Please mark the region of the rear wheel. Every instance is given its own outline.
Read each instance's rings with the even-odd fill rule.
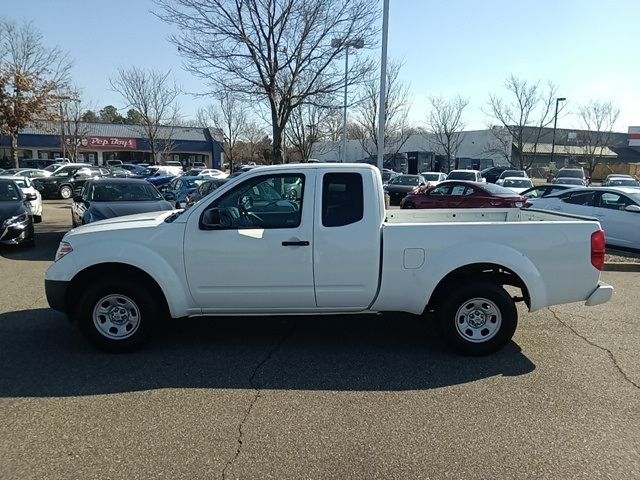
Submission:
[[[404,209],[415,209],[415,207],[412,203],[408,202],[402,205],[403,210]]]
[[[473,283],[454,290],[444,301],[441,308],[438,312],[438,325],[441,334],[448,344],[461,353],[468,355],[483,355],[495,352],[505,346],[511,339],[517,327],[517,310],[514,302],[510,296],[501,286],[493,284]]]
[[[67,185],[64,185],[60,187],[59,192],[61,198],[64,199],[69,199],[73,195],[73,191],[71,187]]]
[[[79,303],[76,314],[80,331],[90,342],[104,350],[115,352],[131,350],[142,344],[149,336],[155,323],[162,317],[162,311],[144,283],[123,279],[107,279],[99,280],[88,288],[82,296]]]

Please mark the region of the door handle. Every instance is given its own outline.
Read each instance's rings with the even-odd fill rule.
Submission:
[[[283,241],[282,244],[282,246],[309,246],[309,241]]]

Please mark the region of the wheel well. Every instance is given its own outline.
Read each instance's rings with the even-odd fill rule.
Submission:
[[[165,295],[159,285],[151,275],[144,271],[131,265],[120,263],[104,263],[89,267],[77,273],[71,281],[65,297],[66,312],[73,313],[73,309],[74,299],[78,299],[85,287],[97,278],[117,275],[129,279],[134,278],[138,281],[147,285],[150,289],[155,297],[160,301],[160,305],[167,317],[171,314],[170,313]]]
[[[488,263],[469,264],[468,265],[455,269],[444,277],[436,287],[428,303],[427,310],[434,310],[437,304],[439,305],[450,289],[463,283],[468,283],[476,281],[480,282],[491,283],[501,286],[508,285],[521,289],[521,297],[516,298],[516,300],[524,301],[529,308],[530,306],[530,298],[528,290],[525,284],[519,276],[511,270],[500,265]]]

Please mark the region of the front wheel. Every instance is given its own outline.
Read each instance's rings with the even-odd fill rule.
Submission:
[[[466,355],[484,355],[492,353],[504,347],[511,339],[517,327],[517,310],[514,302],[510,296],[501,286],[493,284],[473,283],[459,288],[453,291],[443,303],[438,313],[438,324],[441,335],[449,345],[459,352]]]
[[[64,199],[68,199],[72,197],[73,193],[73,191],[71,187],[66,185],[61,186],[59,192],[61,198]]]
[[[122,279],[105,279],[98,281],[87,289],[79,302],[76,315],[81,333],[93,344],[104,350],[115,352],[131,350],[142,344],[149,336],[155,323],[162,317],[162,311],[157,302],[143,283]]]

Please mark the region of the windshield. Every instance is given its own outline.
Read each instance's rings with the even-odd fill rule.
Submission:
[[[417,176],[401,175],[390,180],[390,184],[402,185],[415,186],[419,185],[420,178]]]
[[[21,200],[22,196],[20,192],[12,182],[0,182],[0,201],[16,201]]]
[[[554,183],[562,184],[579,185],[583,185],[583,182],[581,178],[573,178],[561,177],[563,178],[558,178]]]
[[[449,180],[466,180],[475,181],[476,179],[476,173],[474,172],[470,172],[454,171],[449,174],[448,179]]]
[[[561,169],[558,173],[557,177],[560,178],[578,178],[580,179],[584,178],[584,174],[582,170],[568,169]]]
[[[481,188],[493,195],[500,196],[513,196],[514,192],[504,187],[495,184],[489,183],[482,183]]]
[[[440,174],[436,173],[425,173],[427,174],[422,174],[424,178],[428,181],[438,181],[440,178]]]
[[[628,186],[635,187],[640,186],[640,182],[631,179],[615,178],[614,178],[609,181],[609,185],[612,186]]]
[[[514,170],[508,170],[503,172],[500,176],[501,179],[504,179],[508,177],[526,177],[526,173],[524,171]]]
[[[125,202],[148,201],[158,201],[163,199],[160,194],[154,186],[146,182],[128,182],[112,182],[114,183],[103,182],[93,183],[90,187],[88,198],[89,201],[102,202]]]
[[[525,188],[529,188],[532,186],[532,182],[530,180],[524,179],[520,180],[516,179],[506,179],[503,184],[504,187]]]
[[[202,177],[204,178],[185,179],[183,180],[183,184],[185,189],[191,189],[196,188],[202,184],[208,181],[209,179]]]

